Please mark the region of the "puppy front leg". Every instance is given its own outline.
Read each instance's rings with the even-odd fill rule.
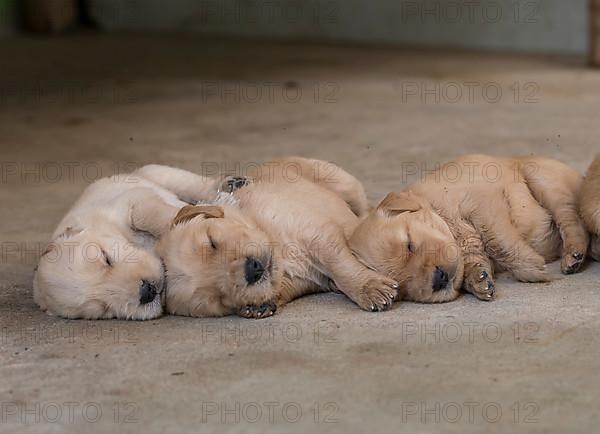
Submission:
[[[330,291],[328,287],[322,287],[310,280],[298,277],[293,278],[286,274],[283,278],[274,302],[269,303],[265,303],[261,305],[245,305],[239,312],[240,316],[248,318],[264,318],[272,315],[288,303],[304,295]]]
[[[312,294],[322,292],[327,292],[331,289],[324,284],[320,286],[312,280],[296,277],[292,278],[286,275],[283,280],[277,298],[276,303],[279,308],[292,301],[307,294]]]
[[[143,177],[174,193],[183,201],[194,204],[198,202],[213,200],[216,196],[221,180],[217,178],[200,175],[180,169],[167,166],[153,164],[144,166],[138,170],[138,175]]]
[[[529,183],[528,187],[538,202],[550,212],[559,229],[563,243],[561,263],[561,271],[565,274],[572,274],[578,272],[584,262],[589,243],[589,236],[579,215],[577,207],[577,201],[575,192],[570,191],[566,183],[546,179]]]
[[[274,303],[262,303],[264,304],[256,305],[253,304],[244,306],[238,311],[238,315],[245,318],[252,319],[260,319],[269,317],[275,314],[278,306]]]
[[[317,261],[327,269],[328,277],[332,279],[336,287],[364,310],[373,311],[382,311],[388,309],[396,298],[399,285],[394,280],[368,268],[355,257],[343,236],[337,236],[321,243],[317,247],[316,252],[312,252],[316,257]]]
[[[127,196],[129,208],[129,219],[132,229],[135,230],[147,232],[158,238],[167,232],[170,228],[173,220],[180,208],[166,203],[163,198],[152,190],[147,188],[132,189]]]
[[[464,263],[464,273],[463,288],[481,300],[486,301],[492,301],[495,291],[495,285],[493,279],[493,267],[491,261],[486,254],[484,242],[473,226],[462,220],[451,228],[461,249]]]

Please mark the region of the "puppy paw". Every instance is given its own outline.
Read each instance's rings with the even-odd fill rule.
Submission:
[[[269,317],[273,315],[277,311],[277,306],[273,303],[265,303],[260,305],[247,305],[239,310],[238,314],[242,317],[247,318],[253,318],[257,319]]]
[[[351,297],[362,309],[374,312],[384,311],[391,307],[397,295],[397,290],[399,286],[395,281],[386,277],[377,275],[368,279],[355,297]]]
[[[231,193],[244,187],[248,185],[253,181],[250,177],[246,177],[240,176],[241,177],[234,176],[230,176],[225,179],[220,186],[219,191],[225,192],[227,193]]]
[[[562,273],[567,275],[576,273],[580,271],[581,267],[584,262],[585,258],[584,252],[572,249],[568,249],[563,255],[561,262],[561,269]]]
[[[520,281],[528,283],[543,282],[548,282],[552,280],[546,268],[545,264],[537,264],[525,264],[517,268],[512,268],[511,271],[515,278]]]
[[[464,284],[467,290],[480,300],[487,301],[492,301],[495,293],[495,286],[489,271],[482,267],[478,266],[465,276]]]

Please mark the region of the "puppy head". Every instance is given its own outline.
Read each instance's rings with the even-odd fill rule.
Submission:
[[[183,207],[174,219],[172,229],[159,241],[158,252],[165,261],[167,272],[167,310],[171,313],[195,316],[216,316],[234,313],[248,304],[261,304],[273,300],[276,288],[281,279],[274,250],[267,235],[257,227],[234,206],[199,205]]]
[[[164,268],[158,256],[132,243],[114,227],[100,221],[91,227],[81,228],[68,228],[48,245],[39,263],[34,279],[34,299],[41,308],[49,313],[69,318],[100,319],[114,318],[140,320],[155,318],[161,315],[163,302],[161,294],[164,281]]]
[[[419,198],[411,192],[391,193],[361,222],[352,235],[349,241],[350,246],[360,260],[370,267],[395,279],[401,285],[400,294],[403,299],[421,302],[440,302],[452,300],[458,295],[462,282],[464,266],[460,250],[448,226],[426,201]]]

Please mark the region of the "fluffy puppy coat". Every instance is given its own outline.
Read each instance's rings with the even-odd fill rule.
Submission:
[[[457,269],[464,268],[463,288],[482,300],[492,300],[494,293],[493,270],[509,270],[519,281],[536,282],[550,280],[544,264],[561,256],[561,270],[566,274],[577,272],[584,260],[589,238],[577,211],[577,195],[583,178],[576,170],[558,161],[540,157],[495,157],[483,155],[468,155],[448,163],[414,183],[402,192],[390,194],[357,229],[350,239],[350,244],[365,263],[397,279],[401,286],[423,287],[423,292],[413,291],[409,297],[417,301],[430,302],[451,301],[459,295]],[[436,277],[447,281],[455,272],[456,285],[441,287],[435,284]],[[450,264],[434,268],[430,261]],[[460,248],[458,259],[452,243]],[[418,270],[432,271],[422,276]]]
[[[176,182],[186,171],[163,166],[151,166],[133,174],[125,174],[102,179],[87,187],[80,197],[58,225],[38,264],[34,278],[34,299],[41,308],[49,313],[69,318],[84,318],[88,319],[111,318],[142,320],[154,318],[162,314],[164,273],[162,262],[153,250],[157,237],[168,231],[174,217],[180,208],[186,205],[176,195],[144,177],[144,172]],[[217,186],[208,182],[196,186],[196,196],[202,196]]]
[[[579,201],[580,212],[587,228],[591,235],[591,244],[590,253],[594,260],[600,261],[600,155],[597,155],[587,172],[581,190]]]

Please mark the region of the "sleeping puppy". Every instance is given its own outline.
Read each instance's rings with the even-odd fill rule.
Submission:
[[[157,251],[165,260],[167,271],[167,310],[171,313],[195,316],[211,316],[237,313],[242,316],[258,318],[272,315],[276,308],[304,294],[337,288],[365,310],[376,311],[388,309],[396,295],[396,282],[372,270],[356,259],[345,241],[359,222],[358,215],[367,211],[366,197],[360,183],[353,177],[334,165],[316,160],[292,158],[263,164],[247,177],[226,179],[221,188],[222,192],[213,204],[184,208],[174,219],[172,230],[161,239]]]
[[[112,318],[143,320],[154,318],[162,314],[162,294],[164,279],[163,263],[153,250],[157,237],[166,232],[179,209],[186,205],[173,193],[150,181],[141,174],[146,169],[142,168],[138,174],[120,175],[102,179],[89,186],[59,224],[41,258],[34,277],[34,299],[41,308],[49,313],[69,318],[101,319]],[[164,166],[152,166],[151,171],[155,176],[162,175],[174,181],[186,175],[184,171]],[[206,194],[217,186],[210,179],[196,185],[197,195]]]
[[[586,226],[591,235],[591,246],[590,253],[594,260],[600,261],[600,154],[594,160],[588,171],[582,184],[579,201],[580,212]]]
[[[350,238],[350,246],[365,263],[395,278],[401,285],[401,295],[407,299],[423,302],[440,302],[454,300],[459,294],[462,269],[464,268],[464,289],[482,300],[492,300],[494,293],[493,270],[508,270],[520,281],[537,282],[550,280],[544,264],[561,257],[561,271],[566,274],[576,273],[584,260],[588,242],[588,235],[578,215],[576,199],[582,180],[578,172],[558,161],[540,157],[494,157],[482,155],[469,155],[450,162],[433,172],[427,172],[421,181],[417,181],[399,193],[391,193],[361,224]],[[446,267],[435,264],[450,261]],[[461,248],[458,256],[454,246]]]
[[[275,313],[274,297],[281,280],[281,275],[277,259],[269,248],[271,239],[252,220],[243,215],[237,207],[221,201],[219,205],[208,205],[186,206],[173,218],[172,229],[162,237],[157,246],[157,252],[165,260],[167,282],[166,310],[172,314],[200,317],[209,316],[222,316],[237,313],[247,306],[252,306],[252,311],[243,316],[260,318]]]

